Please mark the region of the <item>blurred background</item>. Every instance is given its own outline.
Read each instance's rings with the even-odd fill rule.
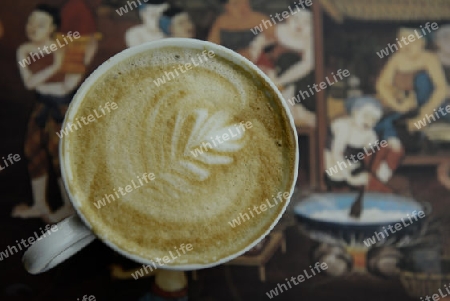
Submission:
[[[297,300],[413,300],[438,293],[439,300],[446,298],[445,285],[450,285],[448,203],[450,199],[450,42],[450,0],[323,0],[301,1],[279,0],[134,0],[1,0],[0,5],[0,158],[0,300],[81,300],[86,295],[101,300]],[[129,47],[166,37],[185,37],[206,40],[223,45],[247,57],[271,78],[287,100],[297,128],[300,146],[300,169],[295,192],[287,211],[280,222],[267,238],[246,254],[226,264],[210,269],[183,273],[183,288],[174,291],[164,286],[168,276],[155,272],[135,281],[130,275],[139,265],[120,256],[97,240],[69,260],[49,272],[36,276],[29,275],[23,268],[17,242],[32,236],[47,224],[55,223],[74,213],[59,179],[56,135],[73,94],[87,75],[108,58]],[[310,271],[315,262],[326,262],[329,269],[281,293],[279,284]],[[371,245],[367,239],[413,214],[423,210],[425,216],[391,235],[378,235]],[[386,140],[388,145],[344,168],[341,163],[377,144]],[[63,45],[64,54],[59,50],[33,60],[28,53],[36,53],[57,40]],[[350,218],[350,209],[361,194],[363,201],[361,217]],[[341,78],[333,76],[347,69],[351,76]],[[69,40],[70,32],[80,32],[80,39]],[[309,90],[322,82],[326,83],[326,89]]]

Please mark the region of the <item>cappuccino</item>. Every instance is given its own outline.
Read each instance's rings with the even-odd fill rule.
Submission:
[[[257,241],[274,224],[287,201],[234,228],[229,227],[230,220],[282,192],[290,191],[296,172],[296,138],[288,116],[277,94],[257,72],[236,64],[217,54],[209,57],[193,68],[179,68],[202,58],[206,51],[176,47],[164,47],[143,52],[117,62],[97,80],[70,111],[65,123],[71,122],[109,101],[116,103],[118,108],[95,122],[63,138],[61,148],[64,159],[66,183],[78,210],[99,237],[127,253],[148,260],[161,258],[182,244],[192,244],[192,251],[176,258],[166,265],[210,264],[235,254]],[[124,194],[98,209],[97,202],[115,194],[117,187],[124,187],[145,173],[154,175],[154,179]],[[164,84],[155,85],[156,80],[171,77]],[[186,70],[173,76],[174,70]]]

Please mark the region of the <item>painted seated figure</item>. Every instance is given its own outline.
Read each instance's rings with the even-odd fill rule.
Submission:
[[[331,123],[325,153],[326,182],[329,190],[351,190],[364,185],[368,191],[393,192],[388,183],[403,156],[402,149],[398,150],[391,148],[387,142],[380,139],[375,131],[375,127],[384,112],[379,101],[375,98],[367,96],[347,99],[347,105],[348,115],[337,118]]]
[[[401,47],[392,55],[381,73],[377,82],[377,91],[381,101],[387,110],[386,114],[377,126],[376,130],[382,138],[388,141],[389,145],[399,150],[402,143],[408,151],[419,150],[420,142],[424,137],[417,126],[418,122],[427,116],[434,115],[435,111],[441,105],[446,93],[445,77],[437,55],[425,49],[426,40],[422,38]],[[398,33],[398,40],[415,34],[414,29],[401,28]]]

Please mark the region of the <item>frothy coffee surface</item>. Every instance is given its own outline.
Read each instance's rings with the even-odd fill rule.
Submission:
[[[203,264],[212,263],[235,253],[252,243],[269,228],[285,205],[285,201],[252,217],[248,210],[269,201],[280,192],[289,192],[294,175],[295,139],[289,128],[289,121],[277,99],[260,78],[223,58],[216,56],[200,63],[201,51],[171,47],[140,54],[119,63],[98,80],[87,93],[72,121],[91,114],[110,101],[116,103],[118,108],[63,138],[63,150],[70,169],[67,179],[70,190],[79,204],[79,209],[99,236],[108,240],[126,252],[151,260],[168,256],[170,250],[177,258],[166,264]],[[192,244],[192,250],[178,257],[175,251],[182,244]],[[232,228],[229,223],[245,213],[251,218]],[[199,65],[183,73],[177,67],[194,61]],[[118,191],[133,183],[133,189],[124,195]],[[142,176],[146,173],[155,175],[154,180],[145,182]],[[159,78],[167,78],[165,83],[158,86],[154,82]],[[120,195],[108,203],[104,195]],[[94,205],[101,199],[107,204],[99,209]],[[176,75],[167,80],[170,71]]]

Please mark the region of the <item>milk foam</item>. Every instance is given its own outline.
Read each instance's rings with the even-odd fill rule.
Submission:
[[[114,67],[96,83],[86,95],[74,119],[108,101],[117,102],[118,109],[94,123],[88,128],[71,133],[69,153],[73,178],[70,188],[81,204],[79,209],[91,223],[95,232],[127,252],[149,259],[166,256],[168,251],[183,243],[191,243],[194,250],[170,264],[210,263],[239,251],[262,235],[275,220],[282,207],[275,208],[231,230],[228,221],[247,209],[280,192],[289,190],[294,175],[295,139],[289,128],[288,119],[276,98],[264,85],[263,81],[239,67],[217,56],[199,65],[158,87],[154,84],[154,80],[163,76],[180,64],[184,64],[201,55],[202,51],[177,48],[166,48],[161,50],[153,50],[124,61]],[[154,173],[156,179],[98,210],[93,204],[107,194],[113,194],[116,187],[124,186],[143,173]],[[211,141],[212,137],[220,136],[231,131],[236,135],[197,156],[192,156],[192,151]],[[253,128],[237,133],[236,126],[242,122],[251,122]]]

